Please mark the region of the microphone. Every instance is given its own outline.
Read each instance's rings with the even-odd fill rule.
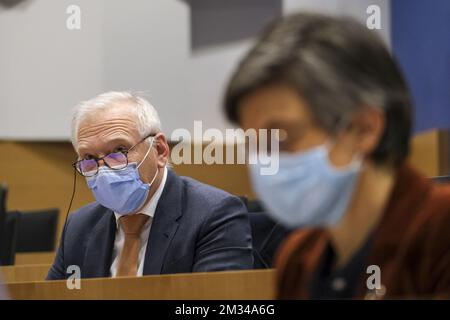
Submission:
[[[65,217],[63,231],[66,227],[67,221],[69,213],[70,213],[70,209],[71,209],[75,194],[76,190],[76,186],[77,174],[75,167],[74,166],[73,173],[74,171],[73,180],[73,188],[71,197],[70,201]]]
[[[77,175],[75,167],[74,166],[74,171],[73,188],[71,197],[70,201],[65,217],[63,229],[63,234],[67,225],[67,221],[73,201],[76,189],[76,181]],[[61,247],[62,253],[64,256],[64,247],[62,243],[63,239],[61,237]]]

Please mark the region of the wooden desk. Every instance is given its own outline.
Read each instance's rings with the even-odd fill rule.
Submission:
[[[40,281],[44,280],[49,270],[51,265],[47,264],[39,264],[35,265],[26,265],[10,266],[6,266],[0,267],[0,274],[2,275],[2,279],[5,283],[24,282],[36,281]]]
[[[257,300],[274,298],[274,288],[275,274],[274,270],[251,270],[247,271],[237,271],[182,274],[121,278],[102,278],[81,280],[81,289],[68,290],[65,281],[45,281],[8,284],[10,296],[14,299],[163,299],[185,300],[189,299],[200,300],[225,299],[252,299]]]

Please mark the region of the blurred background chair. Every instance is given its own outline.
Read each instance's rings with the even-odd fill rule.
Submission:
[[[239,197],[247,207],[249,220],[252,231],[254,265],[254,269],[261,269],[272,268],[275,256],[278,248],[291,231],[285,227],[279,224],[269,216],[259,200],[249,200],[244,197]]]
[[[0,236],[3,232],[6,210],[6,204],[7,192],[8,190],[6,185],[4,184],[0,184]]]
[[[272,268],[277,251],[280,245],[291,232],[292,231],[277,223],[265,212],[248,212],[249,219],[252,230],[254,265],[254,269],[261,269]]]
[[[8,212],[6,204],[7,199],[8,189],[6,185],[0,185],[0,265],[13,265],[15,261],[15,256],[16,252],[47,252],[55,250],[55,242],[59,212],[59,209],[50,209],[24,212],[18,211],[14,211]]]
[[[2,265],[14,265],[15,261],[15,256],[17,244],[18,232],[20,221],[21,214],[17,211],[13,211],[11,212],[7,212],[5,215],[4,232],[2,238],[2,244],[3,248],[1,260]]]
[[[439,183],[450,183],[450,176],[437,176],[439,177],[434,177],[433,180]]]
[[[6,210],[6,205],[8,190],[7,186],[4,184],[0,184],[0,265],[9,265],[14,263],[15,250],[15,246],[17,233],[17,215],[13,213],[10,217]]]
[[[21,212],[20,215],[20,221],[18,225],[16,252],[47,252],[55,250],[55,243],[59,211],[58,209],[47,209],[45,210]]]

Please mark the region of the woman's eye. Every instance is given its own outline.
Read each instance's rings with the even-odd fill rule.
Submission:
[[[115,147],[114,152],[123,152],[127,150],[128,149],[122,146],[121,146],[116,148]]]

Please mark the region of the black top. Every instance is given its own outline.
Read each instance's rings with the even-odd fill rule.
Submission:
[[[317,270],[316,270],[309,285],[310,299],[349,299],[355,296],[362,273],[365,273],[365,262],[371,246],[373,237],[369,236],[365,243],[361,247],[352,257],[345,266],[335,270],[332,270],[336,256],[336,254],[330,242],[322,257]]]

